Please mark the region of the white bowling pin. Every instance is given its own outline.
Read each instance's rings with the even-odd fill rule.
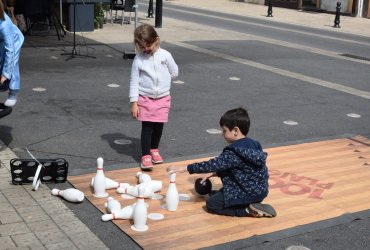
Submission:
[[[137,172],[136,175],[137,179],[138,177],[138,182],[141,183],[145,182],[150,181],[152,180],[150,176],[150,175],[140,172]]]
[[[103,169],[103,165],[104,161],[103,158],[99,157],[97,160],[97,172],[95,177],[94,178],[93,188],[94,190],[94,197],[101,198],[109,196],[107,195],[109,194],[105,192],[106,188],[105,177]]]
[[[113,212],[110,214],[103,214],[101,220],[103,221],[107,221],[117,219],[132,219],[133,217],[135,206],[136,202],[135,204],[127,206],[115,212]]]
[[[139,186],[138,190],[139,194],[134,211],[133,217],[134,223],[135,224],[130,227],[135,231],[146,231],[148,228],[147,224],[146,226],[148,212],[146,204],[145,204],[143,195],[145,192],[146,186]]]
[[[154,195],[154,193],[151,187],[146,185],[144,183],[134,186],[131,186],[121,187],[117,189],[117,192],[123,194],[128,194],[135,197],[139,197],[139,188],[140,186],[144,186],[146,187],[144,191],[143,197],[146,198],[152,198]]]
[[[168,211],[176,211],[177,208],[179,203],[179,194],[176,185],[175,181],[176,179],[176,173],[172,173],[171,175],[170,173],[170,181],[169,185],[167,189],[166,196],[166,206]]]
[[[63,197],[65,200],[72,202],[82,202],[84,199],[84,193],[79,190],[72,188],[61,190],[55,188],[51,190],[52,195],[59,196]]]
[[[108,212],[111,213],[116,213],[121,210],[121,206],[120,202],[112,197],[108,197],[107,200],[106,204],[105,202],[105,207],[106,207]]]
[[[154,180],[149,180],[151,181],[144,182],[140,184],[140,185],[142,184],[148,186],[150,186],[152,190],[154,193],[160,191],[162,188],[162,181]]]
[[[107,177],[105,177],[105,188],[107,189],[111,189],[118,188],[125,185],[125,184],[129,184],[127,183],[123,183],[117,182]],[[92,177],[91,184],[92,188],[93,186],[95,177]]]

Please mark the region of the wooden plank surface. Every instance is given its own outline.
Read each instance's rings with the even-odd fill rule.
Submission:
[[[279,216],[271,219],[265,218],[258,219],[249,217],[243,218],[222,216],[210,214],[204,210],[205,198],[196,195],[193,186],[197,175],[177,174],[176,183],[179,194],[189,194],[191,201],[181,201],[176,212],[169,212],[161,207],[165,199],[158,200],[148,199],[144,200],[149,204],[148,213],[161,213],[166,217],[159,221],[148,220],[149,231],[143,232],[136,232],[131,230],[132,220],[113,220],[118,227],[145,249],[195,249],[251,237],[306,224],[337,217],[345,213],[352,213],[370,209],[370,153],[370,140],[361,136],[355,137],[265,149],[269,153],[268,162],[270,177],[270,193],[264,202],[274,206]],[[68,177],[69,182],[76,188],[85,193],[86,198],[90,200],[102,213],[106,213],[104,205],[106,198],[99,199],[92,196],[93,191],[89,184],[95,173],[80,176]],[[164,189],[157,193],[165,196],[167,187],[169,182],[166,167],[170,165],[186,165],[190,163],[208,160],[204,158],[157,165],[153,171],[149,173],[153,180],[162,180]],[[125,182],[133,185],[138,183],[135,175],[139,168],[135,168],[110,171],[105,167],[105,175],[110,178],[119,182]],[[123,199],[114,189],[106,191],[121,202],[122,207],[133,204],[136,200]],[[212,178],[213,186],[220,189],[221,184],[218,178]]]

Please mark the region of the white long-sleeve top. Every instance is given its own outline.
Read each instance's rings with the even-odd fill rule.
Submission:
[[[173,58],[171,54],[167,51],[163,49],[159,48],[156,52],[152,54],[140,53],[136,55],[132,65],[130,81],[130,89],[129,94],[130,102],[134,102],[138,101],[139,95],[147,96],[151,98],[159,98],[170,94],[171,81],[178,76],[178,67]]]

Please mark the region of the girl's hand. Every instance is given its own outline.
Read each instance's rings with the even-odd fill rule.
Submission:
[[[132,102],[131,105],[131,114],[134,119],[137,119],[139,115],[139,110],[137,102]]]
[[[1,80],[0,81],[2,85],[6,80],[9,80],[3,75],[1,75]]]
[[[175,172],[183,173],[187,171],[187,166],[171,166],[167,167],[167,172],[171,174],[172,173],[177,173]]]

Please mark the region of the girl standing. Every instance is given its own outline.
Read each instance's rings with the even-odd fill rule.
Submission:
[[[143,24],[135,29],[134,34],[134,42],[138,52],[133,62],[131,72],[129,97],[131,104],[131,113],[132,117],[142,122],[141,139],[142,156],[141,161],[141,168],[145,170],[149,170],[153,168],[153,164],[163,163],[163,159],[159,152],[158,148],[164,125],[167,121],[171,103],[170,89],[172,79],[178,76],[178,67],[170,53],[160,47],[160,40],[158,34],[152,26],[147,24]]]
[[[4,11],[4,6],[2,1],[0,1],[0,68],[1,72],[0,87],[0,91],[5,91],[9,90],[8,97],[4,104],[6,106],[11,107],[15,105],[17,101],[17,96],[19,92],[20,86],[19,58],[21,49],[24,39],[24,37],[20,30],[14,25],[8,15]]]

